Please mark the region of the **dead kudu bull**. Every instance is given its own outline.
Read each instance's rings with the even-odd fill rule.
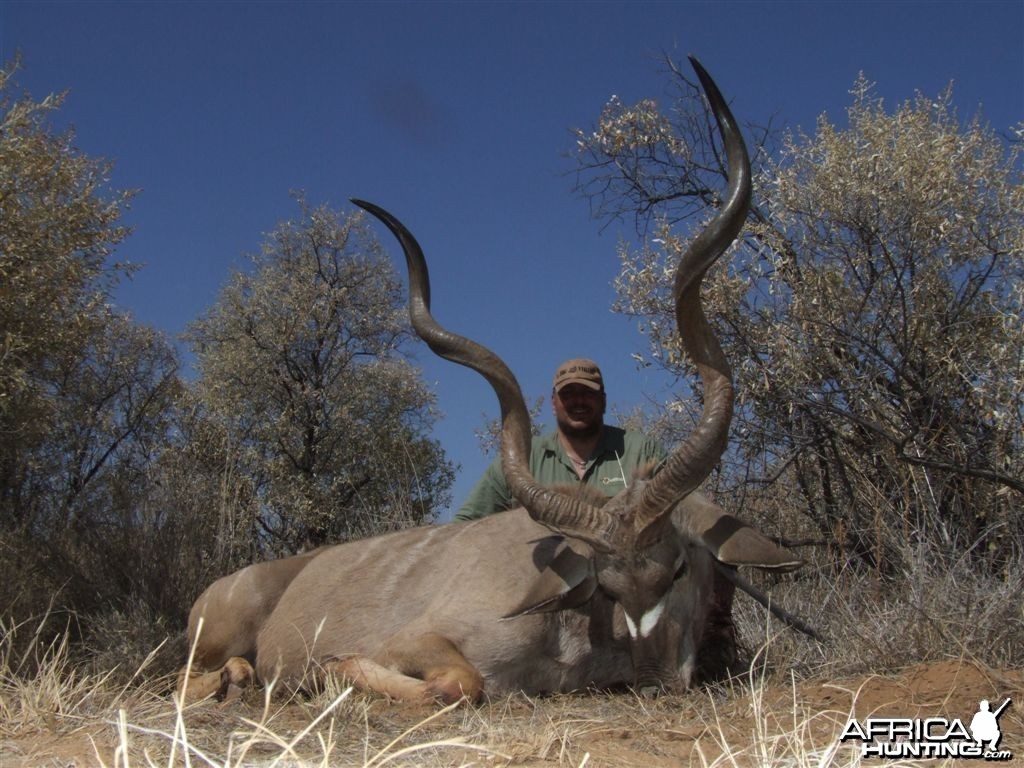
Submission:
[[[189,629],[203,616],[206,627],[195,642],[198,671],[180,677],[192,696],[232,690],[255,675],[263,681],[279,680],[288,687],[312,685],[328,674],[347,678],[358,686],[405,700],[479,698],[485,691],[543,693],[628,684],[645,692],[689,686],[711,606],[716,563],[785,570],[799,566],[796,558],[695,492],[724,451],[734,398],[729,367],[702,311],[699,294],[703,275],[735,238],[745,219],[750,201],[750,165],[738,127],[713,81],[693,61],[725,141],[729,174],[728,194],[720,212],[690,246],[677,267],[674,292],[680,341],[696,366],[704,386],[704,410],[697,428],[652,477],[642,476],[602,507],[536,484],[529,471],[530,422],[520,388],[505,364],[490,351],[439,326],[430,314],[427,266],[416,240],[393,216],[371,204],[355,201],[383,222],[401,242],[409,268],[411,324],[436,354],[480,372],[495,390],[502,412],[501,458],[504,474],[521,508],[470,522],[413,529],[331,547],[308,556],[264,564],[270,587],[261,590],[258,631],[249,623],[234,659],[221,646],[232,629],[218,631],[218,622],[234,623],[231,611],[206,611],[198,600]]]

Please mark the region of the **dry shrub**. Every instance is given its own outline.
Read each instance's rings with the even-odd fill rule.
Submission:
[[[763,608],[739,597],[736,606],[736,619],[740,635],[747,644],[759,644],[770,637],[765,653],[769,667],[806,676],[830,676],[868,672],[889,673],[919,662],[969,658],[997,668],[1024,666],[1024,616],[1020,608],[1020,595],[1024,589],[1024,561],[1009,562],[1001,575],[978,567],[967,553],[952,554],[921,544],[900,553],[906,569],[899,579],[885,578],[850,565],[845,568],[812,565],[801,574],[787,577],[764,576],[758,579],[776,602],[804,618],[826,638],[822,644],[767,620]]]
[[[172,627],[166,618],[155,614],[149,606],[139,601],[133,601],[124,609],[112,609],[89,618],[86,622],[88,626],[87,638],[82,649],[82,655],[96,671],[109,673],[120,680],[141,676],[147,680],[161,678],[167,681],[180,667],[188,652],[186,635],[177,627]]]
[[[882,591],[903,589],[897,582],[918,570],[916,549],[963,554],[998,577],[1021,554],[1024,526],[1019,510],[1024,486],[1024,176],[1021,171],[1022,147],[979,118],[964,121],[957,112],[951,90],[886,106],[863,74],[855,81],[844,121],[821,115],[811,133],[798,130],[777,136],[755,128],[753,205],[741,238],[706,279],[704,301],[737,381],[737,400],[730,447],[715,482],[734,494],[732,511],[758,505],[796,520],[781,530],[826,542],[832,578],[838,579],[854,565],[888,578]],[[577,189],[600,219],[636,218],[641,239],[623,242],[615,310],[636,319],[649,344],[635,359],[692,382],[694,370],[679,348],[673,297],[674,266],[690,241],[690,231],[716,202],[725,172],[700,89],[670,60],[666,60],[670,103],[642,100],[630,106],[613,97],[591,129],[577,131]],[[693,429],[701,404],[700,392],[682,388],[646,425],[669,446]],[[771,495],[775,504],[755,499]]]

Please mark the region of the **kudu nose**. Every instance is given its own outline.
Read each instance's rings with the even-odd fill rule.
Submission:
[[[646,674],[638,675],[636,684],[634,689],[642,698],[654,698],[673,690],[674,677],[671,672],[664,670],[659,670]]]

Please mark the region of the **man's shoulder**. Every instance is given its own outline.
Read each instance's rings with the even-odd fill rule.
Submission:
[[[559,444],[556,430],[532,437],[531,448],[532,451],[541,453],[548,452],[557,452]]]
[[[599,448],[598,453],[609,453],[621,455],[627,452],[652,452],[658,454],[662,453],[660,446],[655,440],[644,433],[605,424]],[[557,431],[551,431],[532,438],[531,451],[536,456],[542,456],[548,453],[558,454],[562,452]]]
[[[604,444],[613,448],[615,452],[634,461],[640,462],[659,461],[665,457],[665,451],[658,441],[646,434],[638,431],[627,430],[617,427],[612,427],[612,439]]]
[[[630,430],[624,430],[623,432],[625,441],[627,445],[659,445],[658,441],[646,433]]]
[[[656,444],[655,440],[642,432],[631,430],[627,430],[620,427],[606,425],[604,430],[603,441],[605,445],[612,446],[631,447],[652,444]]]

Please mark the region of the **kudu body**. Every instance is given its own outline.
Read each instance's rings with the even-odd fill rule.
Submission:
[[[364,561],[401,559],[401,552],[392,547],[394,534],[251,565],[212,583],[196,600],[189,615],[188,640],[193,652],[191,667],[180,670],[178,688],[183,689],[187,672],[191,672],[185,691],[191,701],[215,694],[233,700],[254,676],[258,635],[290,583],[319,554],[330,553],[328,571],[348,571],[333,559]],[[518,690],[572,690],[589,685],[599,687],[630,683],[632,672],[626,616],[606,603],[588,616],[572,611],[573,622],[563,621],[544,648],[576,657],[576,665],[548,657],[547,667],[536,663],[539,653],[528,662],[528,675],[518,677],[510,667],[500,676],[516,681]],[[691,548],[701,535],[677,531],[682,540],[690,544],[693,564],[689,578],[697,581],[690,593],[677,587],[666,611],[672,623],[673,647],[692,659],[692,648],[712,653],[732,641],[727,637],[701,637],[710,606],[707,567],[712,560],[704,547]],[[696,491],[682,501],[673,516],[673,524],[728,519],[725,512]],[[525,581],[523,577],[488,587],[471,575],[463,580],[473,589],[468,601],[451,604],[461,625],[484,593],[526,594],[508,587]],[[515,524],[524,527],[516,541],[529,541],[528,535],[537,536],[536,562],[550,562],[564,543],[520,514]],[[363,585],[361,595],[372,591],[389,613],[387,625],[396,619],[390,607],[405,605],[405,596],[384,594]],[[429,617],[435,622],[441,614],[436,605],[445,594],[460,599],[456,589],[443,589],[428,602]],[[465,546],[465,535],[451,542],[460,561],[459,575],[472,567],[459,549]],[[474,546],[470,551],[477,562],[495,556],[489,549]],[[415,542],[420,532],[436,534],[453,527],[407,530]],[[486,604],[484,610],[500,617],[503,606]],[[484,526],[483,535],[500,537],[506,533],[489,531],[493,523]],[[525,579],[536,580],[537,567],[526,568]],[[400,636],[389,638],[391,647],[403,644]],[[486,562],[477,570],[488,575],[491,569]],[[361,582],[369,575],[365,567],[357,574]],[[427,692],[428,685],[413,684],[412,689]],[[356,647],[364,648],[370,638],[363,636]],[[417,658],[403,665],[411,673]],[[559,671],[557,675],[546,674],[553,663]],[[691,617],[688,627],[679,623],[687,614]],[[587,666],[579,662],[585,654],[591,656]],[[415,643],[405,643],[415,655]],[[301,584],[297,594],[306,594]],[[687,599],[693,610],[687,613]],[[308,606],[298,607],[300,615]]]
[[[726,443],[733,397],[729,368],[703,313],[698,292],[705,272],[736,237],[749,209],[750,168],[738,127],[712,80],[694,63],[725,141],[730,187],[720,212],[692,244],[678,265],[675,289],[677,323],[683,348],[694,362],[704,385],[704,412],[695,430],[650,477],[642,476],[602,507],[537,485],[528,470],[530,422],[517,381],[501,360],[488,350],[439,326],[431,315],[426,265],[416,240],[394,216],[371,204],[355,201],[387,225],[403,246],[409,272],[411,322],[435,353],[480,372],[495,390],[502,410],[501,464],[511,491],[524,508],[465,523],[414,529],[327,548],[298,570],[257,633],[255,674],[264,681],[279,679],[289,686],[309,685],[325,674],[342,675],[360,686],[403,699],[478,697],[485,691],[543,693],[630,683],[642,690],[687,687],[691,682],[712,596],[715,562],[788,570],[799,565],[798,559],[694,492],[720,458]],[[234,684],[244,677],[228,664],[222,675]]]
[[[217,692],[233,697],[250,677],[251,664],[255,663],[257,635],[293,579],[324,547],[306,553],[250,565],[215,581],[201,593],[191,608],[188,623],[188,639],[192,655],[191,669],[194,673],[188,681],[187,692],[190,698],[203,698]],[[183,688],[187,667],[179,673],[178,688]]]

